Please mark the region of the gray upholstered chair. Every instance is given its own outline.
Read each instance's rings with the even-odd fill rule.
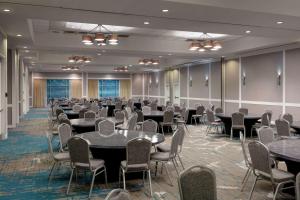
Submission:
[[[96,117],[96,113],[94,111],[90,110],[84,113],[84,118],[87,119],[95,119]]]
[[[63,109],[59,108],[58,108],[55,110],[57,119],[58,121],[58,116],[62,113],[64,113]]]
[[[235,112],[237,113],[233,113],[231,119],[232,120],[231,131],[230,138],[232,141],[233,137],[233,131],[236,130],[243,130],[244,136],[244,140],[246,137],[246,129],[244,123],[244,114],[240,112]]]
[[[246,148],[244,136],[242,132],[240,132],[240,139],[242,150],[243,155],[245,164],[247,168],[246,174],[245,174],[243,179],[242,182],[241,190],[242,192],[244,188],[252,171],[253,171],[252,166],[252,164],[250,160],[246,151]]]
[[[60,151],[63,152],[64,152],[67,145],[68,140],[72,137],[72,129],[70,125],[63,123],[58,126],[58,131],[60,143]]]
[[[173,186],[172,180],[171,180],[169,172],[167,167],[167,163],[171,161],[172,161],[174,167],[176,171],[177,175],[179,175],[175,162],[175,158],[177,154],[178,150],[178,144],[180,140],[180,134],[179,130],[176,130],[172,137],[171,143],[171,147],[169,152],[155,152],[151,154],[151,160],[155,162],[156,162],[156,168],[155,173],[156,175],[157,171],[158,162],[162,163],[162,169],[165,168],[171,185]]]
[[[272,162],[268,148],[262,143],[258,141],[251,141],[248,145],[248,147],[252,163],[253,171],[254,176],[255,174],[255,180],[249,196],[249,200],[251,200],[253,192],[255,188],[256,182],[261,179],[270,181],[272,183],[273,191],[275,192],[273,196],[273,200],[276,200],[277,195],[279,191],[283,189],[294,188],[294,184],[293,186],[286,186],[287,183],[295,183],[294,181],[295,177],[294,175],[290,173],[276,168],[272,168]]]
[[[91,159],[90,157],[89,142],[86,140],[80,137],[73,137],[69,139],[68,143],[69,151],[71,162],[71,169],[72,169],[68,186],[67,190],[67,194],[69,194],[69,192],[74,172],[75,170],[76,174],[79,170],[84,171],[89,171],[93,174],[89,193],[89,199],[91,196],[95,178],[98,175],[104,172],[106,184],[107,184],[107,176],[106,171],[105,164],[104,160],[98,159]]]
[[[93,104],[95,102],[93,102],[91,106],[90,109],[92,111],[96,113],[96,115],[99,111],[99,106],[97,104]]]
[[[98,118],[97,120],[96,118],[95,125],[95,131],[99,131],[99,127],[98,126],[100,122],[104,120],[104,118]]]
[[[198,105],[196,109],[196,113],[194,116],[193,114],[191,119],[194,120],[194,121],[197,126],[197,119],[199,119],[199,122],[202,123],[203,123],[203,119],[205,108],[203,105],[199,105],[199,107]]]
[[[277,136],[280,137],[287,137],[291,136],[290,129],[290,125],[288,121],[284,119],[277,119],[275,122],[276,127],[277,131]]]
[[[164,127],[170,127],[173,133],[173,128],[172,128],[174,116],[174,112],[171,110],[166,110],[165,112],[164,110],[163,118],[163,122],[160,122],[159,124],[162,130],[163,135],[164,133]]]
[[[79,118],[84,118],[84,114],[89,110],[85,108],[84,108],[80,110],[79,113]]]
[[[129,114],[126,109],[121,111],[125,114],[124,115],[126,120],[130,119],[129,118]]]
[[[46,134],[48,145],[48,150],[50,154],[50,155],[53,160],[54,161],[52,166],[50,170],[48,178],[49,180],[50,181],[52,177],[53,170],[56,169],[57,164],[60,164],[64,162],[69,162],[70,160],[69,152],[64,152],[54,153],[51,141],[52,141],[52,136],[47,133]]]
[[[121,161],[119,177],[119,182],[120,184],[121,174],[123,178],[123,189],[126,190],[126,186],[125,175],[126,173],[137,172],[143,172],[143,181],[144,179],[144,173],[147,172],[148,176],[150,190],[150,194],[152,198],[152,194],[151,176],[150,171],[150,156],[152,144],[151,141],[148,140],[144,138],[136,138],[129,141],[128,142],[126,146],[126,160],[122,161]]]
[[[298,173],[296,177],[296,200],[300,200],[300,173]]]
[[[140,128],[141,126],[144,121],[144,116],[142,111],[140,110],[136,110],[137,116],[138,116],[137,119],[137,124]]]
[[[124,112],[123,112],[119,110],[117,112],[116,110],[115,117],[115,125],[119,125],[124,123],[124,120],[125,116]]]
[[[206,132],[206,136],[209,133],[212,128],[216,128],[214,129],[218,132],[220,126],[221,130],[221,134],[223,131],[224,126],[223,123],[221,121],[217,121],[214,114],[212,110],[208,109],[206,109],[206,113],[207,119],[206,123],[207,127]]]
[[[113,189],[106,197],[104,200],[131,200],[130,195],[126,190],[120,189]]]
[[[142,131],[147,132],[151,132],[155,133],[157,132],[158,126],[157,122],[151,119],[149,119],[145,121],[142,123]]]
[[[273,129],[269,127],[260,127],[262,128],[258,129],[258,137],[259,141],[265,145],[266,145],[274,141],[275,140],[274,135]]]
[[[180,113],[181,111],[181,107],[178,105],[174,105],[174,112],[176,112]]]
[[[147,106],[143,106],[142,109],[143,114],[147,114],[151,113],[151,107]]]
[[[245,114],[243,115],[248,115],[248,109],[246,108],[239,108],[239,112]]]
[[[180,157],[180,155],[182,151],[183,147],[183,143],[185,134],[184,128],[183,126],[179,126],[177,130],[179,135],[178,143],[178,147],[177,151],[178,149],[175,159],[176,162],[176,157],[177,157],[183,169],[184,169],[184,166],[182,161]],[[170,145],[166,143],[163,143],[158,145],[157,144],[156,149],[160,152],[169,152],[171,151],[171,147]]]
[[[108,114],[108,108],[107,107],[103,107],[100,111],[99,116],[101,118],[107,118]]]
[[[136,130],[137,119],[138,117],[136,113],[134,113],[128,120],[128,128],[126,129],[131,130]]]
[[[68,116],[64,113],[60,113],[58,117],[57,116],[58,121],[62,120],[63,119],[68,119]]]
[[[171,106],[167,106],[166,109],[166,111],[173,111],[174,113],[175,109],[174,107],[170,105]]]
[[[69,119],[65,118],[60,120],[59,119],[59,124],[63,124],[64,123],[69,125],[72,126],[71,121]]]
[[[189,110],[184,107],[183,109],[182,107],[181,116],[180,118],[176,118],[176,123],[177,127],[180,125],[184,125],[184,126],[189,133],[189,130],[187,126],[187,123],[189,114]]]
[[[72,107],[72,110],[75,112],[79,112],[82,108],[80,105],[76,104]]]
[[[115,130],[115,124],[114,122],[107,119],[105,120],[104,120],[100,122],[99,122],[98,126],[98,130],[101,135],[108,136],[113,134]]]
[[[290,113],[286,113],[281,117],[284,119],[289,122],[290,125],[293,124],[293,115],[290,114]]]
[[[222,113],[224,113],[223,109],[221,107],[217,107],[215,110],[216,115],[217,114]]]
[[[217,200],[217,195],[216,176],[213,170],[209,169],[208,167],[202,166],[193,166],[180,173],[178,180],[178,184],[180,196],[180,200]]]
[[[257,133],[257,131],[258,129],[265,126],[268,127],[270,126],[270,118],[269,120],[270,113],[266,112],[262,114],[261,118],[261,122],[259,123],[254,124],[251,129],[251,139],[253,135],[253,130],[255,129]]]
[[[123,102],[119,101],[115,103],[115,106],[114,113],[116,113],[116,111],[121,111],[122,109],[122,103]]]

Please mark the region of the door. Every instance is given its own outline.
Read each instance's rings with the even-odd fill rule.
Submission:
[[[179,69],[171,69],[173,70],[166,71],[165,76],[165,102],[170,101],[171,103],[180,105],[180,84],[179,73]]]

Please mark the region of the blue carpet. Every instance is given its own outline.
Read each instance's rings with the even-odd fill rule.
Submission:
[[[40,119],[47,119],[48,117],[48,109],[44,108],[40,109],[33,108],[35,109],[30,109],[29,112],[22,116],[21,115],[21,119],[25,120]]]

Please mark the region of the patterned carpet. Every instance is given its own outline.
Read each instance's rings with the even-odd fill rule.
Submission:
[[[21,122],[18,127],[9,131],[8,139],[0,142],[0,199],[87,199],[90,181],[89,176],[80,175],[78,184],[73,184],[70,195],[66,197],[65,193],[70,173],[68,166],[61,166],[50,183],[48,177],[49,169],[52,163],[51,159],[48,154],[48,148],[45,134],[47,130],[47,109],[32,109],[27,114],[23,116]],[[214,134],[204,135],[205,126],[189,126],[190,132],[185,139],[182,158],[186,167],[188,167],[196,164],[205,165],[211,168],[216,172],[218,192],[218,199],[226,200],[241,199],[247,199],[253,180],[253,176],[250,177],[244,192],[240,192],[241,181],[246,170],[243,160],[240,144],[238,140],[231,141],[222,135]],[[179,200],[176,178],[176,173],[172,165],[168,165],[171,172],[174,186],[170,186],[165,173],[156,177],[153,176],[153,192],[166,193],[166,200]],[[147,190],[142,187],[141,180],[127,181],[128,188],[132,196],[133,200],[148,199]],[[253,199],[258,200],[262,200],[269,199],[272,190],[269,182],[261,181],[257,185]],[[110,190],[118,187],[118,183],[112,183],[107,186],[102,184],[96,183],[93,192],[93,199],[103,199]],[[57,141],[53,141],[53,145],[57,148]],[[167,142],[171,139],[168,135]]]

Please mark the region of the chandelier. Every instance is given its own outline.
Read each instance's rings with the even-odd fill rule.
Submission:
[[[62,69],[64,71],[78,71],[79,69],[79,67],[77,66],[63,66]]]
[[[68,62],[71,63],[89,63],[93,60],[89,57],[83,56],[72,56],[68,58]]]
[[[115,33],[113,33],[106,28],[105,26],[101,25],[97,25],[97,26],[87,33],[82,36],[82,43],[84,43],[86,45],[92,45],[94,44],[99,46],[112,45],[118,45],[119,41],[118,39],[118,35]],[[105,29],[106,33],[101,32],[101,29]],[[100,30],[98,32],[94,33],[92,33],[96,30]]]
[[[138,63],[141,65],[158,65],[159,64],[159,60],[149,59],[140,59]]]
[[[121,67],[115,67],[114,70],[116,72],[128,72],[128,67],[127,66],[123,66]]]
[[[208,50],[212,51],[216,51],[222,48],[222,46],[220,42],[216,40],[213,39],[209,34],[205,33],[203,33],[200,40],[193,40],[191,44],[190,45],[189,50],[194,51],[204,52]]]

